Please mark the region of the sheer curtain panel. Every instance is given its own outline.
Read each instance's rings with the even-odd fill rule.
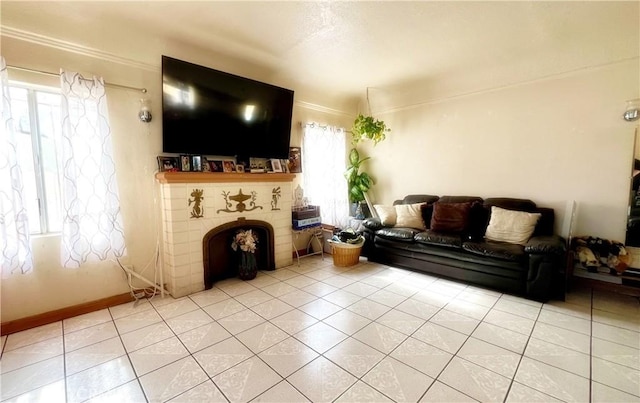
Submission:
[[[13,128],[13,123],[11,115],[11,105],[6,62],[4,58],[0,56],[0,78],[2,90],[2,102],[1,106],[2,122],[0,137],[0,228],[1,274],[4,279],[13,273],[26,273],[32,270],[32,257],[31,253],[27,211],[23,203],[23,189],[22,174],[17,161],[17,142]]]
[[[346,223],[348,216],[347,184],[344,175],[345,170],[346,136],[344,129],[327,126],[323,126],[313,123],[303,125],[302,164],[304,193],[313,205],[319,205],[323,223],[341,227]]]
[[[62,142],[61,171],[63,215],[62,250],[62,262],[65,267],[77,267],[88,261],[118,258],[126,254],[125,242],[120,210],[119,196],[117,187],[114,161],[112,155],[112,144],[104,82],[102,78],[86,79],[76,73],[61,71],[62,107]]]

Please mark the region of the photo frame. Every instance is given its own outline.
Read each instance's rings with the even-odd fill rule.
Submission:
[[[236,172],[240,173],[244,173],[245,172],[245,168],[243,164],[236,164]]]
[[[221,160],[209,160],[208,163],[210,167],[210,171],[212,172],[219,173],[223,172],[223,165]]]
[[[189,155],[180,155],[180,171],[187,172],[191,171],[191,159]]]
[[[198,155],[192,155],[191,158],[191,171],[200,172],[203,170],[202,165],[202,156]]]
[[[202,172],[211,172],[211,167],[209,161],[205,158],[207,157],[202,157]]]
[[[283,172],[281,161],[278,159],[271,159],[272,171],[280,173]]]
[[[253,173],[264,173],[267,169],[267,159],[265,158],[255,158],[251,157],[250,160],[250,172]]]
[[[230,172],[235,172],[236,170],[235,164],[233,161],[229,160],[225,160],[224,162],[223,160],[223,172],[227,173]]]
[[[282,168],[284,173],[290,173],[289,164],[289,160],[287,159],[282,159],[281,162]]]
[[[179,164],[178,157],[158,156],[157,158],[159,171],[164,172],[174,172],[179,170]]]
[[[289,165],[290,173],[302,173],[301,156],[301,147],[290,147],[289,156]]]

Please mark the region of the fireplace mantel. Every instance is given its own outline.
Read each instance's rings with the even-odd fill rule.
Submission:
[[[239,173],[233,172],[225,173],[193,172],[160,172],[155,175],[157,181],[164,184],[193,183],[220,183],[243,182],[251,182],[255,183],[264,182],[292,182],[296,174],[286,173]]]
[[[273,243],[275,268],[285,267],[292,264],[292,243],[291,214],[293,194],[291,185],[296,174],[286,173],[216,173],[194,172],[161,172],[154,176],[160,186],[162,218],[162,257],[164,277],[169,293],[175,298],[204,290],[203,238],[211,229],[242,218],[263,221],[271,225],[273,232]]]

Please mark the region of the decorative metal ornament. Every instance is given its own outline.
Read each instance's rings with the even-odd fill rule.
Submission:
[[[204,217],[203,210],[201,206],[202,201],[204,197],[203,196],[203,189],[193,189],[190,195],[194,198],[188,200],[190,207],[193,202],[193,207],[191,213],[191,218],[200,218]]]
[[[227,213],[250,211],[257,209],[263,209],[263,206],[257,206],[255,202],[257,198],[257,192],[253,191],[250,192],[250,195],[243,194],[241,188],[238,193],[238,194],[230,196],[230,192],[223,191],[222,195],[225,200],[226,208],[217,210],[217,213],[224,212],[229,212]],[[237,202],[234,210],[230,209],[234,206],[231,201]],[[249,208],[247,208],[246,201],[249,201]]]
[[[281,210],[278,206],[278,200],[280,199],[281,195],[281,187],[277,187],[272,189],[272,193],[271,208],[272,211]]]
[[[144,123],[148,123],[151,122],[152,118],[151,109],[150,105],[151,101],[149,99],[143,98],[144,99],[140,99],[140,110],[138,114],[139,120]]]
[[[626,102],[626,109],[623,115],[623,118],[625,121],[632,122],[640,119],[640,99],[633,99],[635,100],[630,100]]]

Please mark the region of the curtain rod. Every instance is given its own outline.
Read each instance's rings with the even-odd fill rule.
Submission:
[[[59,74],[54,73],[45,71],[28,68],[10,65],[7,65],[7,67],[12,69],[30,72],[46,75],[59,77]],[[142,92],[143,93],[147,93],[147,88],[140,88],[105,82],[105,86],[117,88],[128,89]]]

